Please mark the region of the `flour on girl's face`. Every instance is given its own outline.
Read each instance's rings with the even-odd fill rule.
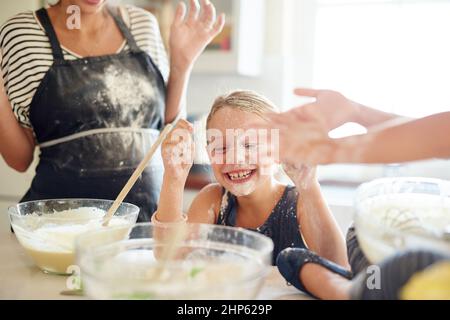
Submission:
[[[227,187],[228,188],[230,192],[236,196],[246,196],[250,194],[256,189],[257,181],[253,179],[245,183],[237,184],[228,184]]]
[[[155,99],[155,91],[151,83],[144,77],[129,70],[111,65],[106,68],[105,73],[101,80],[104,84],[104,89],[97,93],[97,98],[98,102],[111,105],[115,109],[115,113],[119,115],[119,121],[124,121],[129,118],[130,127],[138,127],[142,126],[146,112],[141,112],[144,105],[149,107],[153,99]]]

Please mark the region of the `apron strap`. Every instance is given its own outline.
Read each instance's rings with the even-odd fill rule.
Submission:
[[[157,130],[152,128],[145,128],[123,127],[118,128],[100,128],[83,131],[59,138],[40,143],[39,144],[39,148],[44,148],[53,146],[71,141],[89,136],[100,134],[115,133],[133,133],[148,134],[152,135],[156,137],[161,133]]]
[[[113,8],[108,7],[110,13],[127,42],[129,47],[132,52],[136,52],[140,51],[140,50],[130,30],[125,23],[121,16],[120,12],[118,13],[114,12]],[[119,10],[120,10],[119,7],[115,7]]]
[[[37,16],[47,35],[49,39],[52,50],[52,53],[55,60],[64,60],[64,56],[58,39],[49,17],[46,8],[42,8],[36,11],[36,16]]]

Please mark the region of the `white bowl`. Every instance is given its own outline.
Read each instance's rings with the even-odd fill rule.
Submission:
[[[363,251],[371,263],[378,263],[392,254],[408,249],[426,249],[446,253],[450,253],[450,181],[422,178],[384,178],[363,184],[358,188],[355,206],[355,222],[357,237]]]

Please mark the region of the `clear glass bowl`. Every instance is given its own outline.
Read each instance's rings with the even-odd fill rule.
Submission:
[[[252,299],[257,296],[269,269],[273,248],[273,243],[271,239],[255,232],[239,228],[202,224],[179,224],[166,227],[143,222],[130,228],[118,227],[85,233],[76,239],[76,251],[77,263],[80,268],[83,287],[88,296],[95,299]]]
[[[77,235],[90,230],[102,228],[103,217],[112,204],[112,200],[88,199],[52,199],[19,203],[9,208],[9,215],[11,224],[17,238],[38,267],[47,273],[60,274],[71,273],[67,268],[75,263],[74,242]],[[109,223],[109,226],[124,225],[129,226],[136,223],[140,207],[127,203],[122,203]]]
[[[450,181],[424,178],[383,178],[361,185],[357,191],[355,207],[355,222],[357,238],[363,251],[371,263],[378,263],[394,253],[408,249],[427,249],[446,253],[450,253]]]

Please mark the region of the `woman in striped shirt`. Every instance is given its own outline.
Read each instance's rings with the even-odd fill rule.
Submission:
[[[192,66],[205,47],[223,29],[224,15],[216,16],[214,6],[207,0],[202,0],[202,11],[197,0],[191,0],[189,14],[183,2],[178,5],[171,31],[170,45],[171,57],[167,59],[156,19],[150,13],[132,6],[109,7],[107,0],[61,0],[50,8],[18,14],[7,21],[0,29],[0,63],[2,76],[0,82],[0,152],[8,165],[21,172],[26,171],[32,161],[35,148],[40,147],[40,159],[32,185],[21,201],[54,198],[80,197],[114,199],[164,125],[174,120],[181,112],[186,89]],[[157,156],[148,167],[125,200],[141,207],[139,221],[148,221],[155,210],[162,179],[162,161]]]

